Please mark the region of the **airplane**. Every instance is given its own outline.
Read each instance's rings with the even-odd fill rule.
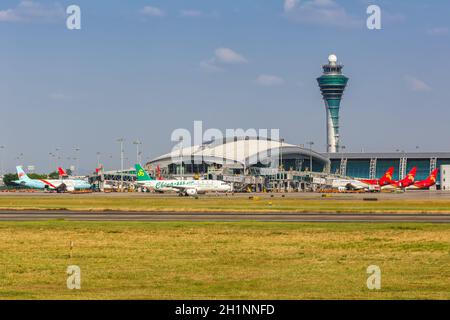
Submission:
[[[439,169],[434,169],[428,178],[424,180],[416,182],[412,185],[406,188],[408,190],[419,190],[428,189],[436,184],[437,177]]]
[[[21,166],[17,166],[16,168],[19,179],[13,182],[18,185],[34,189],[39,189],[51,191],[57,191],[58,193],[67,191],[82,190],[90,189],[91,185],[87,182],[83,180],[73,179],[68,178],[52,179],[30,179]]]
[[[383,186],[382,189],[383,190],[403,189],[404,189],[414,184],[417,171],[417,167],[413,167],[411,170],[404,179],[400,180],[392,181],[391,184]]]
[[[90,189],[92,186],[87,181],[80,179],[71,178],[63,168],[59,167],[58,168],[59,178],[61,179],[66,186],[66,191],[83,190]]]
[[[137,184],[144,187],[160,192],[177,192],[181,196],[194,196],[198,194],[204,194],[208,192],[229,192],[232,190],[232,186],[223,181],[215,180],[156,180],[148,175],[148,173],[138,164],[136,164]]]
[[[390,167],[383,176],[379,179],[358,179],[363,183],[365,183],[369,185],[377,185],[381,187],[382,187],[391,183],[392,182],[392,178],[394,171],[394,167]]]
[[[385,186],[391,183],[394,170],[394,167],[390,167],[386,172],[380,179],[337,179],[332,182],[332,187],[337,188],[341,190],[358,190],[377,191],[381,191],[381,187]]]

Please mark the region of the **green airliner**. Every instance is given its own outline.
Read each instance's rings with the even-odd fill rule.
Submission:
[[[160,192],[176,192],[182,195],[193,196],[199,194],[204,194],[208,192],[228,192],[232,191],[232,186],[223,181],[217,180],[191,180],[193,179],[185,180],[156,180],[149,175],[141,165],[137,164],[135,165],[137,178],[137,184],[146,188]]]

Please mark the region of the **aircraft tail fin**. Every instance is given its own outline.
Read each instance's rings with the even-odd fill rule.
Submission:
[[[434,169],[431,173],[427,180],[429,180],[431,182],[435,183],[437,179],[437,174],[438,176],[439,169]]]
[[[60,167],[58,167],[58,170],[59,176],[67,176],[67,174],[64,169],[63,169]]]
[[[17,174],[19,178],[19,181],[26,181],[31,180],[27,175],[23,169],[22,166],[17,166],[16,168]]]
[[[138,183],[140,181],[149,181],[154,180],[142,167],[140,164],[136,164],[135,166],[136,170],[137,179]]]
[[[391,183],[392,181],[394,171],[394,167],[390,167],[383,176],[380,180],[380,184],[382,185]]]
[[[405,179],[405,180],[409,180],[413,182],[415,181],[415,177],[417,172],[417,167],[413,167],[409,173],[407,175]]]

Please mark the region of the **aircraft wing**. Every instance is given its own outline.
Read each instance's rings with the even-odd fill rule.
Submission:
[[[356,190],[360,190],[368,188],[368,185],[362,183],[358,181],[354,181],[347,184],[347,186],[348,189]]]
[[[362,182],[358,180],[342,179],[338,179],[333,182],[333,186],[336,187],[345,188],[348,190],[357,190],[368,189],[369,187],[369,185]]]
[[[197,187],[193,185],[191,186],[171,186],[169,187],[177,190],[182,191],[183,191],[191,189],[197,189]]]

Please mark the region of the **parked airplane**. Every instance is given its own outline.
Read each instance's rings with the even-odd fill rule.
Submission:
[[[428,189],[436,184],[437,177],[439,169],[434,169],[431,174],[427,179],[420,181],[416,182],[412,185],[406,188],[408,190],[415,190]]]
[[[391,183],[394,170],[394,167],[390,167],[386,172],[380,179],[337,179],[333,181],[332,187],[345,190],[359,190],[376,191],[380,191],[382,186],[385,186]]]
[[[70,177],[64,169],[60,167],[58,167],[59,178],[61,179],[66,186],[66,190],[68,191],[81,190],[89,189],[93,186],[86,181],[81,179],[73,178],[75,177]]]
[[[404,179],[394,181],[390,184],[382,187],[382,191],[383,190],[404,189],[414,184],[417,171],[417,167],[413,167],[412,169],[407,175]]]
[[[377,185],[381,187],[390,184],[392,181],[392,179],[394,171],[394,167],[390,167],[383,176],[379,179],[362,179],[358,181],[362,181],[360,182],[370,185]]]
[[[181,195],[192,196],[209,192],[230,192],[232,189],[230,185],[223,181],[215,180],[156,180],[148,175],[148,173],[138,164],[135,165],[137,176],[137,184],[144,187],[160,192],[166,192],[175,191]]]
[[[79,190],[83,190],[90,189],[91,185],[87,182],[83,180],[66,178],[54,179],[30,179],[21,166],[17,166],[16,168],[19,180],[14,181],[15,184],[34,189],[38,189],[49,190],[60,192]]]

